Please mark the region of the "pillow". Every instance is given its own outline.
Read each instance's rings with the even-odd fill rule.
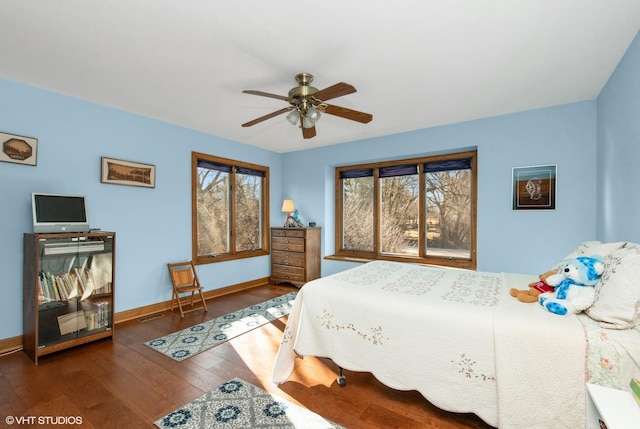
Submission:
[[[599,255],[604,258],[611,253],[626,246],[628,244],[624,242],[603,243],[599,241],[587,241],[579,245],[576,250],[570,254],[564,259],[574,258],[580,256],[590,256]]]
[[[640,253],[640,244],[631,242],[626,242],[624,246],[625,249],[633,249],[637,252],[635,253]]]
[[[596,287],[596,297],[592,306],[585,311],[589,316],[600,323],[603,328],[622,329],[632,328],[639,324],[640,298],[640,248],[631,247],[616,250],[604,257],[605,270]]]
[[[585,241],[579,245],[576,249],[555,265],[551,270],[557,271],[566,260],[575,258],[581,256],[593,256],[598,255],[604,258],[612,252],[626,246],[626,242],[603,243],[600,241]]]

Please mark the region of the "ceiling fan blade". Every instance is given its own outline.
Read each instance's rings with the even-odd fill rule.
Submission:
[[[290,100],[287,96],[283,96],[266,92],[254,90],[245,90],[241,92],[248,94],[261,96],[278,99],[286,101]]]
[[[312,138],[316,136],[316,130],[315,126],[311,128],[304,128],[303,126],[302,130],[303,138],[305,139]]]
[[[324,111],[325,113],[341,117],[347,119],[363,123],[367,123],[371,121],[373,117],[371,114],[353,110],[343,107],[332,105],[327,105]]]
[[[287,107],[271,113],[242,124],[242,127],[249,127],[256,124],[284,113],[291,110],[291,107]]]
[[[318,91],[312,95],[319,100],[325,101],[345,95],[355,93],[356,89],[352,85],[342,82],[336,84]]]

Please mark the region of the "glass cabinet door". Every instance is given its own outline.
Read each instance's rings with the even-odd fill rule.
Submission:
[[[38,347],[40,348],[75,339],[102,331],[111,330],[112,326],[113,286],[113,236],[83,236],[67,238],[48,238],[40,240],[38,246],[38,282],[37,286],[38,336]]]

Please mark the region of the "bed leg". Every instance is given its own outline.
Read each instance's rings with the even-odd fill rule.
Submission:
[[[338,367],[339,369],[339,374],[337,378],[337,381],[338,385],[342,387],[346,385],[346,379],[344,375],[343,374],[343,369],[342,367]]]

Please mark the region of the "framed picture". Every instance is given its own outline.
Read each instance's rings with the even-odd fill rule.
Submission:
[[[116,159],[113,158],[101,157],[101,182],[104,183],[133,186],[146,187],[155,188],[155,177],[156,169],[155,165],[146,164]]]
[[[10,134],[0,132],[0,161],[35,166],[37,165],[37,153],[38,139]]]
[[[556,200],[556,181],[557,165],[542,165],[538,166],[517,167],[513,168],[512,176],[513,184],[513,210],[555,210]]]

